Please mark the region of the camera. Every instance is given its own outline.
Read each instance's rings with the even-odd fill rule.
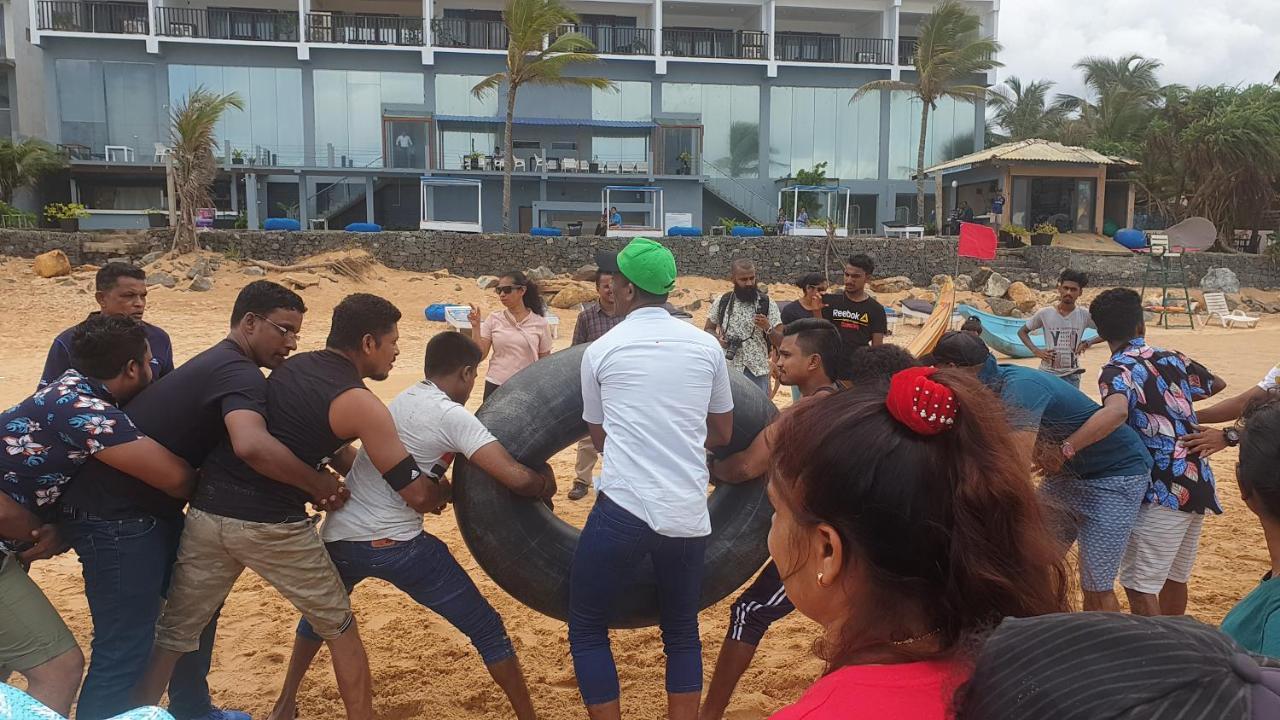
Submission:
[[[725,340],[727,345],[724,352],[726,360],[730,361],[734,360],[736,356],[743,344],[744,340],[740,338],[730,338]]]

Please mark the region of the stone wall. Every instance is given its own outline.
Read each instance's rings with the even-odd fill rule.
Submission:
[[[369,234],[339,232],[276,232],[215,230],[200,234],[202,245],[220,253],[288,264],[321,252],[362,246],[389,267],[418,271],[446,268],[458,275],[496,274],[508,270],[545,266],[556,272],[570,272],[592,262],[597,250],[615,251],[626,242],[619,238],[488,235],[424,232],[388,232]],[[762,282],[786,282],[803,273],[823,269],[825,255],[829,258],[832,277],[838,282],[843,257],[864,252],[876,260],[876,276],[905,275],[918,285],[928,285],[935,274],[952,272],[955,267],[955,242],[943,239],[837,239],[828,256],[826,238],[714,237],[667,237],[662,241],[674,251],[681,274],[721,277],[727,275],[730,261],[737,256],[755,260]],[[149,250],[169,248],[172,235],[168,228],[132,233],[66,233],[36,230],[0,230],[0,254],[27,257],[56,248],[64,250],[74,264],[101,263],[122,253],[115,249],[102,250],[113,241],[130,243],[133,260]],[[1030,247],[1012,255],[1004,253],[990,265],[1002,271],[1010,261],[1023,268],[1050,285],[1064,267],[1087,271],[1093,285],[1141,285],[1146,257],[1081,253],[1054,247]],[[1238,275],[1242,286],[1272,289],[1280,288],[1280,264],[1269,257],[1238,254],[1201,253],[1185,255],[1188,279],[1193,287],[1210,267],[1228,267]],[[961,273],[972,273],[980,263],[966,259],[959,264]]]

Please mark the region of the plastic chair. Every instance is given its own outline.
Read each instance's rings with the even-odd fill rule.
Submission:
[[[156,142],[154,145],[154,161],[156,164],[160,164],[164,163],[166,158],[171,154],[172,149],[160,142]]]
[[[578,172],[578,161],[573,158],[564,158],[561,163],[563,172]]]
[[[621,165],[621,172],[624,174],[632,174],[636,172],[636,167],[635,163],[631,162],[623,162]]]
[[[513,163],[515,171],[525,171],[527,168],[525,160],[520,158],[515,158]]]
[[[1206,292],[1204,296],[1206,308],[1205,325],[1214,315],[1218,316],[1222,326],[1234,328],[1238,325],[1251,328],[1256,326],[1260,318],[1247,315],[1241,311],[1231,311],[1228,306],[1224,292]]]
[[[649,165],[647,161],[640,161],[635,164],[635,171],[640,174],[649,174]]]
[[[603,172],[606,174],[620,174],[621,170],[621,166],[619,162],[605,161],[603,168]]]

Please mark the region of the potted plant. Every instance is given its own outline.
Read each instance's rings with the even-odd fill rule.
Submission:
[[[149,227],[154,228],[163,228],[168,226],[168,212],[165,210],[150,208],[143,212],[147,217]]]
[[[678,156],[678,160],[680,164],[676,174],[681,175],[691,175],[691,167],[692,155],[687,151],[682,151]]]
[[[79,220],[91,216],[82,204],[76,203],[50,203],[44,207],[45,218],[52,224],[57,225],[62,231],[74,232],[79,230]]]
[[[233,165],[244,165],[244,153],[238,149],[233,149],[231,157],[231,161]]]
[[[1033,228],[1030,240],[1032,246],[1047,246],[1051,245],[1054,238],[1059,232],[1058,228],[1054,225],[1049,223],[1041,223]]]
[[[1001,247],[1011,248],[1022,247],[1027,243],[1025,239],[1029,234],[1027,230],[1021,226],[1013,224],[1006,224],[999,229],[999,243]]]

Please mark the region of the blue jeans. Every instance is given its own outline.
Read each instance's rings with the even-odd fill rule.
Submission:
[[[600,493],[585,525],[571,565],[569,639],[578,685],[586,706],[616,701],[620,694],[616,667],[608,638],[608,623],[617,595],[626,586],[628,577],[647,555],[651,557],[656,576],[661,631],[666,659],[666,689],[668,693],[700,692],[702,688],[702,662],[698,618],[707,537],[679,538],[662,536],[645,523]]]
[[[182,518],[164,519],[152,516],[122,520],[105,520],[80,513],[63,521],[62,528],[81,561],[86,594],[93,622],[90,665],[79,697],[76,716],[82,720],[96,720],[111,717],[136,707],[129,695],[145,668],[152,649],[155,627],[168,587],[182,529]],[[217,613],[201,633],[199,650],[185,655],[178,661],[168,687],[171,713],[180,720],[206,715],[212,708],[207,681],[218,617]]]
[[[443,542],[424,531],[412,540],[397,542],[389,547],[373,548],[370,542],[338,541],[325,544],[348,593],[362,580],[373,577],[390,583],[424,606],[440,615],[469,638],[487,666],[514,656],[515,652],[500,617],[461,567]],[[298,624],[297,633],[312,640],[320,641],[304,617]]]
[[[767,396],[769,392],[771,379],[769,373],[766,372],[763,376],[757,376],[748,370],[744,370],[743,373],[747,378],[749,380],[756,384],[765,394]]]

